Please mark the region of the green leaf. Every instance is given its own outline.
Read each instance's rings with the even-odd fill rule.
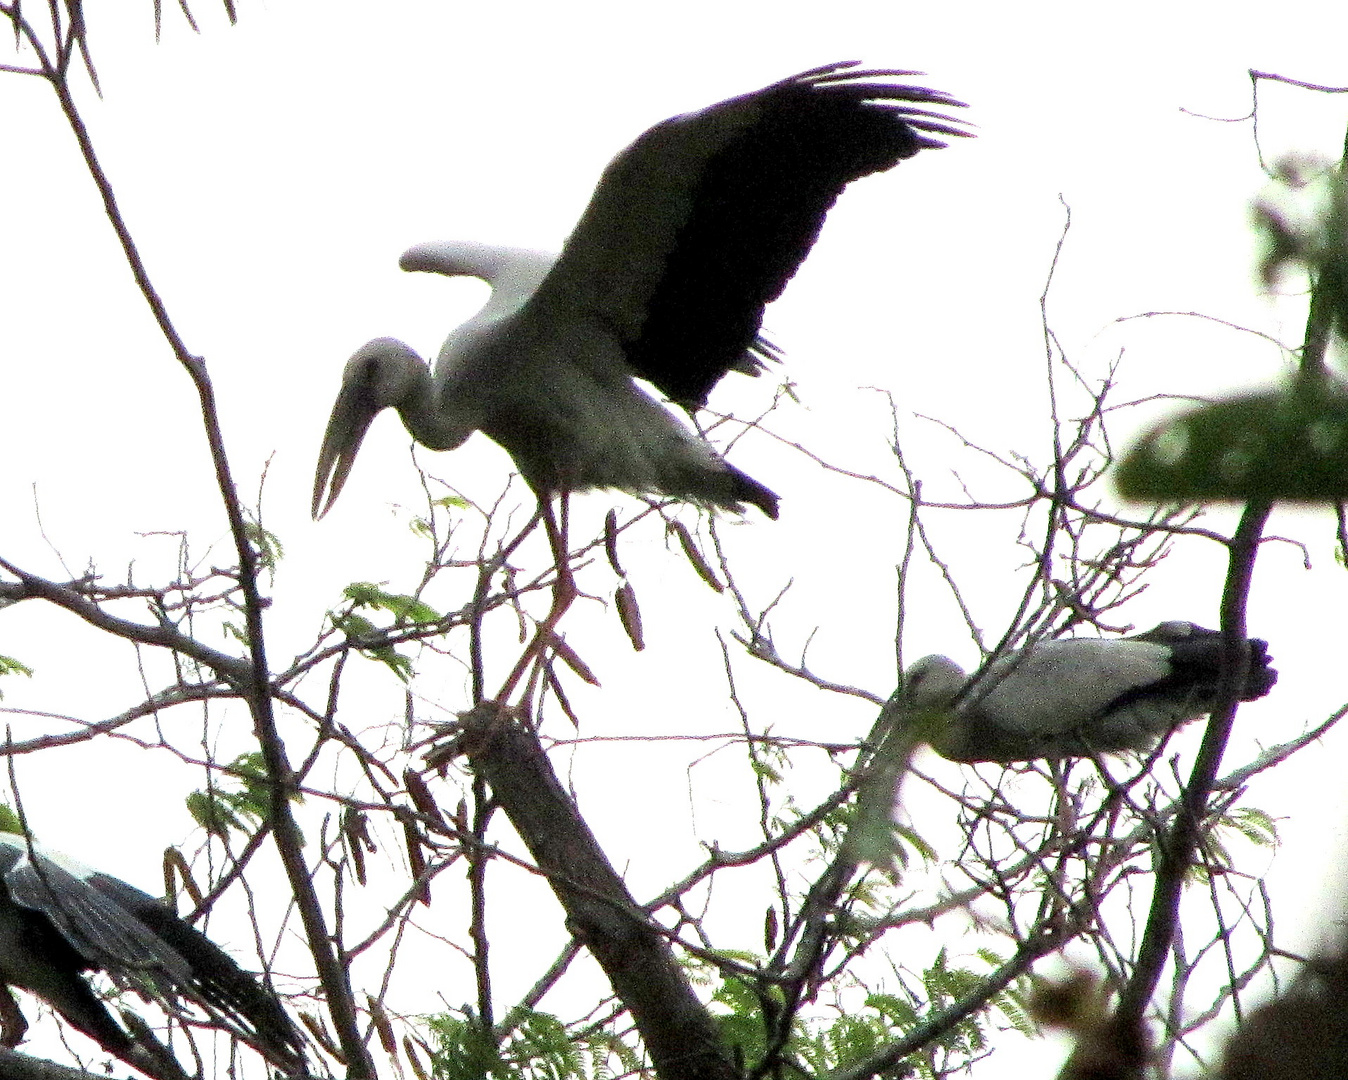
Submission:
[[[441,614],[422,601],[410,595],[389,593],[376,584],[365,582],[358,582],[348,585],[343,594],[358,607],[367,607],[388,611],[400,621],[415,623],[434,623],[440,621]]]
[[[353,638],[376,637],[380,631],[373,622],[363,616],[352,613],[347,613],[335,618],[335,625],[349,637]]]
[[[1279,839],[1275,819],[1265,811],[1252,807],[1241,807],[1221,816],[1218,820],[1218,826],[1236,831],[1252,844],[1265,848],[1276,847]]]
[[[259,750],[237,756],[219,777],[219,782],[210,788],[193,792],[186,797],[186,807],[197,824],[210,834],[226,840],[232,831],[248,835],[269,818],[271,811],[271,797],[264,757]],[[303,802],[303,795],[294,791],[290,796],[291,802]]]
[[[1269,193],[1252,207],[1253,223],[1264,245],[1259,267],[1265,287],[1273,287],[1289,269],[1303,271],[1310,281],[1314,307],[1323,312],[1328,329],[1342,341],[1348,334],[1348,182],[1340,165],[1310,158],[1290,156],[1277,161]]]
[[[28,677],[33,675],[32,669],[16,659],[0,654],[0,676],[11,674],[21,674]],[[3,692],[0,692],[0,699],[3,699]]]
[[[369,620],[353,613],[333,617],[335,625],[347,635],[363,655],[386,664],[401,681],[408,682],[414,672],[411,659],[401,654],[391,645],[379,645],[370,643],[370,639],[378,639],[382,631]]]
[[[188,794],[185,800],[186,808],[196,824],[209,834],[225,839],[234,831],[248,833],[248,824],[232,811],[227,800],[214,791],[195,791]]]
[[[0,803],[0,833],[8,833],[23,836],[25,833],[17,813],[8,804]]]
[[[1230,499],[1248,501],[1335,501],[1348,498],[1348,389],[1335,385],[1280,388],[1238,396],[1204,405],[1164,422],[1143,437],[1118,466],[1114,478],[1119,493],[1129,499],[1188,502]]]
[[[595,1026],[584,1023],[570,1028],[553,1015],[521,1008],[512,1011],[505,1024],[512,1032],[499,1046],[474,1018],[437,1015],[425,1020],[434,1044],[433,1061],[435,1080],[586,1080],[641,1073],[642,1059],[633,1047],[625,1043],[613,1023]]]
[[[433,1058],[434,1074],[438,1080],[484,1080],[488,1077],[504,1078],[511,1075],[494,1041],[479,1024],[446,1016],[430,1018],[430,1028],[437,1044]]]
[[[781,785],[783,778],[782,772],[760,755],[751,758],[750,764],[757,777],[773,785]]]
[[[882,1047],[906,1035],[933,1011],[969,996],[982,986],[988,972],[951,966],[944,950],[921,976],[922,992],[884,993],[859,985],[866,993],[862,1007],[835,1005],[836,1013],[832,1018],[799,1014],[793,1021],[783,1056],[772,1075],[790,1076],[823,1075],[857,1064]],[[734,1048],[750,1072],[761,1065],[767,1048],[762,1007],[765,993],[781,1001],[780,988],[757,984],[751,979],[722,973],[703,960],[686,964],[694,985],[705,985],[708,974],[716,981],[711,1010],[726,1044]],[[964,1018],[939,1040],[941,1047],[967,1062],[987,1052],[996,1026],[985,1010]],[[1025,1006],[1023,991],[1029,981],[1024,977],[989,1001],[1011,1026],[1032,1037],[1039,1033]],[[921,1052],[882,1074],[888,1077],[922,1076],[931,1080],[958,1072],[954,1066],[938,1072]],[[762,961],[750,953],[717,951],[750,967],[758,967]],[[993,970],[1005,961],[990,950],[979,949],[977,958]]]
[[[283,546],[278,537],[254,522],[245,522],[245,535],[253,546],[257,556],[259,565],[267,572],[269,576],[273,576],[277,565],[284,556]]]
[[[399,653],[390,647],[366,651],[371,657],[387,665],[396,676],[405,683],[410,681],[414,671],[411,659]]]
[[[22,662],[8,656],[0,655],[0,675],[16,673],[31,677],[34,671]]]

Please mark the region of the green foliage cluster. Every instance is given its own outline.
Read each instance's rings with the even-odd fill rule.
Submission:
[[[347,586],[343,593],[351,604],[347,610],[333,615],[333,623],[368,657],[385,664],[400,680],[407,682],[413,674],[412,660],[387,643],[386,635],[389,630],[411,625],[435,624],[441,621],[442,615],[419,598],[406,594],[390,593],[378,585],[367,582],[356,582]],[[362,608],[392,614],[394,623],[389,627],[380,627],[374,621],[357,612]]]
[[[1254,806],[1242,806],[1217,816],[1212,826],[1202,837],[1202,858],[1191,867],[1190,876],[1192,880],[1206,882],[1212,874],[1224,872],[1238,866],[1238,861],[1229,850],[1228,837],[1238,836],[1257,848],[1270,849],[1277,847],[1279,840],[1276,821],[1268,812]]]
[[[951,967],[945,950],[900,993],[857,987],[861,1007],[837,1006],[829,1015],[797,1016],[781,1059],[793,1065],[786,1074],[807,1077],[823,1075],[861,1063],[887,1046],[904,1038],[934,1013],[974,993],[987,976],[966,966]],[[1025,980],[993,996],[989,1002],[1003,1017],[998,1025],[989,1011],[977,1012],[954,1025],[938,1042],[929,1045],[886,1075],[933,1080],[947,1071],[937,1060],[947,1055],[957,1067],[988,1051],[993,1025],[1010,1027],[1030,1037],[1039,1034],[1026,1005],[1028,987]],[[731,975],[722,979],[712,994],[712,1008],[726,1042],[751,1072],[768,1051],[761,997],[751,982]],[[977,957],[993,969],[1005,962],[989,950],[978,950]]]
[[[261,750],[238,755],[222,772],[220,784],[190,793],[185,800],[188,811],[196,823],[210,835],[227,841],[232,831],[249,836],[271,816],[270,785]],[[293,802],[303,802],[302,796],[296,793],[291,796]]]
[[[32,669],[16,659],[0,654],[0,676],[11,674],[20,674],[31,677],[33,673]],[[3,692],[0,692],[0,699],[3,699]]]
[[[641,1074],[643,1066],[640,1054],[609,1024],[581,1024],[569,1027],[551,1014],[523,1009],[511,1014],[515,1025],[509,1036],[500,1043],[474,1019],[440,1015],[426,1021],[434,1044],[432,1067],[435,1080],[604,1080],[620,1075]]]
[[[0,803],[0,833],[7,833],[19,835],[25,835],[25,831],[17,814],[8,804]]]
[[[1272,193],[1253,206],[1253,222],[1263,247],[1258,273],[1268,289],[1290,275],[1305,278],[1312,296],[1307,339],[1295,377],[1285,384],[1209,402],[1166,420],[1144,436],[1119,464],[1114,481],[1123,496],[1141,500],[1341,501],[1348,498],[1348,385],[1324,361],[1332,343],[1342,352],[1348,340],[1348,187],[1342,165],[1288,158],[1275,167]]]
[[[514,1031],[498,1045],[473,1017],[433,1016],[425,1021],[434,1047],[432,1070],[436,1080],[602,1080],[621,1075],[654,1076],[652,1070],[614,1021],[567,1025],[551,1014],[522,1009],[513,1014]],[[986,976],[968,967],[952,967],[944,950],[901,994],[859,988],[860,1008],[835,1008],[830,1014],[796,1018],[775,1075],[804,1078],[823,1075],[863,1061],[916,1029],[929,1015],[974,993]],[[931,1080],[945,1074],[941,1056],[963,1064],[989,1051],[993,1026],[1015,1029],[1030,1037],[1039,1032],[1025,1004],[1028,988],[1023,981],[990,999],[1002,1020],[983,1010],[957,1023],[942,1039],[885,1074],[892,1077],[918,1077]],[[710,1006],[725,1041],[746,1075],[751,1075],[770,1049],[759,990],[750,980],[698,965],[689,972],[699,985],[713,986]],[[988,950],[979,950],[977,957],[993,969],[1004,961]],[[755,967],[758,958],[739,952],[725,957]]]

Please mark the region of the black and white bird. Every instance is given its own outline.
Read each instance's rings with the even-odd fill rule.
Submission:
[[[229,1030],[290,1077],[307,1073],[302,1038],[274,995],[203,934],[179,918],[163,902],[118,879],[89,868],[11,832],[0,832],[0,983],[32,992],[106,1051],[157,1080],[186,1080],[186,1073],[143,1021],[125,1011],[120,1023],[86,980],[86,972],[103,971],[122,989],[131,989],[180,1016],[182,1002],[195,1006],[206,1025]],[[15,1046],[27,1028],[11,996],[7,995],[5,1044]]]
[[[479,429],[508,451],[548,515],[548,498],[594,487],[667,496],[740,512],[748,502],[775,519],[779,497],[722,459],[709,444],[632,381],[638,377],[690,412],[704,405],[712,388],[729,371],[753,372],[769,348],[758,336],[765,306],[780,295],[816,240],[827,212],[847,184],[966,133],[942,110],[962,105],[945,94],[900,81],[916,72],[857,70],[855,63],[835,63],[784,79],[763,89],[655,125],[611,162],[560,255],[466,243],[421,244],[402,255],[402,268],[481,278],[493,288],[489,304],[445,341],[433,374],[411,348],[389,337],[368,342],[348,361],[319,455],[312,500],[313,516],[322,517],[343,489],[364,434],[377,413],[392,406],[416,441],[435,450],[453,450]]]
[[[1012,762],[1080,756],[1094,753],[1147,752],[1175,727],[1209,713],[1214,707],[1223,653],[1221,633],[1181,621],[1169,621],[1137,636],[1109,639],[1068,639],[1041,642],[997,659],[972,687],[967,674],[949,658],[933,654],[914,663],[905,676],[903,699],[913,713],[923,717],[924,733],[935,750],[948,759],[964,762]],[[1248,639],[1249,665],[1238,699],[1250,702],[1267,694],[1278,678],[1264,640]]]

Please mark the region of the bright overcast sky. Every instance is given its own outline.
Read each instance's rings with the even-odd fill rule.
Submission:
[[[81,93],[92,136],[179,330],[214,375],[237,482],[250,502],[269,459],[264,521],[286,543],[271,648],[277,658],[299,649],[348,581],[372,578],[409,588],[421,570],[391,505],[420,499],[403,431],[390,414],[374,427],[337,509],[319,526],[307,514],[317,447],[345,358],[368,337],[398,335],[426,355],[482,300],[481,286],[400,273],[396,257],[411,242],[454,237],[554,249],[563,242],[608,159],[652,123],[833,60],[924,70],[929,84],[964,100],[979,137],[910,162],[845,194],[811,259],[766,322],[803,400],[783,428],[841,466],[882,469],[888,414],[867,385],[892,390],[902,412],[934,415],[1005,453],[1045,454],[1039,295],[1070,204],[1072,225],[1049,304],[1050,321],[1073,357],[1098,373],[1123,349],[1128,396],[1254,386],[1279,375],[1278,350],[1229,330],[1173,319],[1113,325],[1119,315],[1193,309],[1299,341],[1300,306],[1271,306],[1254,287],[1246,207],[1262,185],[1248,124],[1215,123],[1250,112],[1249,67],[1328,84],[1348,85],[1348,6],[1326,3],[1137,3],[1121,5],[977,3],[785,2],[260,3],[242,0],[237,28],[203,0],[197,37],[167,2],[158,46],[147,1],[88,7],[104,99]],[[224,535],[190,385],[155,335],[50,94],[35,80],[0,75],[8,161],[0,177],[2,237],[0,553],[32,571],[63,576],[48,540],[78,573],[92,555],[114,580],[132,559],[162,566],[173,546],[137,534],[189,528],[200,547]],[[784,498],[779,524],[751,515],[735,536],[778,580],[798,582],[787,645],[804,641],[816,596],[835,605],[811,657],[826,675],[885,694],[892,686],[892,566],[898,556],[898,507],[870,516],[849,512],[858,487],[752,438],[731,457]],[[1333,559],[1328,515],[1275,516],[1274,529],[1306,541],[1314,570],[1289,546],[1265,551],[1251,600],[1251,630],[1269,639],[1283,678],[1270,702],[1241,714],[1280,742],[1342,702],[1342,655],[1345,582]],[[23,608],[0,618],[0,650],[39,669],[31,686],[7,679],[7,704],[43,702],[95,720],[128,706],[136,688],[80,676],[65,616]],[[1342,837],[1341,736],[1252,800],[1291,821],[1275,869],[1286,904],[1307,903],[1330,827]],[[706,647],[710,631],[677,621],[651,573],[643,597],[653,645],[639,658],[614,647],[601,672],[609,699],[630,703],[605,725],[654,724],[629,706],[672,675],[688,634]],[[1348,119],[1348,100],[1266,87],[1265,150],[1335,153]],[[1165,617],[1216,624],[1221,567],[1209,560],[1158,580],[1127,614],[1141,629]],[[494,493],[510,465],[481,438],[461,451],[421,462],[469,490]],[[909,611],[909,656],[938,651],[976,660],[951,611]],[[157,852],[191,828],[176,808],[128,857],[151,884]],[[122,830],[116,820],[46,826],[47,837],[79,854],[80,830]],[[180,806],[181,792],[129,792],[148,815]],[[989,581],[984,629],[997,638],[1005,586]],[[863,713],[815,717],[852,739],[869,723]],[[771,392],[766,383],[713,401],[757,409]],[[1018,552],[987,551],[994,572],[1017,565]],[[123,797],[120,783],[91,780],[99,801]],[[931,482],[959,491],[929,456]],[[594,496],[586,513],[597,522],[609,497]],[[676,589],[697,588],[673,559]],[[866,565],[885,577],[870,585],[854,577]],[[984,558],[971,530],[966,564]],[[669,795],[687,812],[681,774]]]

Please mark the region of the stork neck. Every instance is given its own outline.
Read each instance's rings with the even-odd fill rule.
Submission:
[[[440,400],[428,371],[423,368],[410,393],[395,406],[404,425],[415,441],[433,450],[451,450],[461,445],[472,432],[473,426],[454,414],[451,404]]]

